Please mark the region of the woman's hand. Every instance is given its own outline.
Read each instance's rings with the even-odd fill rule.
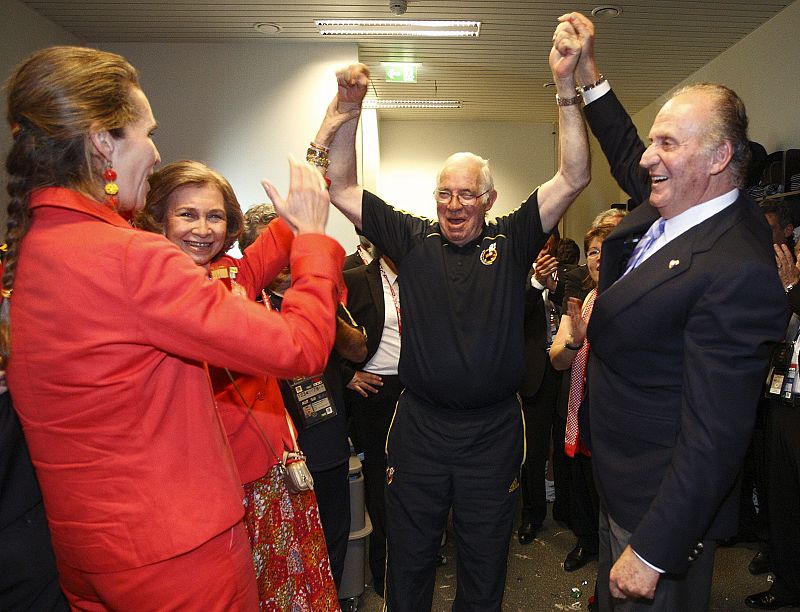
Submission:
[[[795,263],[790,250],[786,244],[774,244],[773,246],[775,251],[777,268],[779,277],[784,289],[790,286],[797,285],[800,281],[800,270]]]
[[[331,146],[336,133],[342,125],[360,116],[361,107],[369,82],[369,69],[363,64],[354,64],[336,72],[338,90],[332,101],[327,108],[325,116],[313,143],[327,147]]]
[[[582,302],[577,298],[569,297],[567,307],[567,313],[571,322],[571,336],[566,339],[566,343],[575,346],[582,344],[586,336],[588,324],[583,318],[582,313]]]
[[[297,162],[294,158],[290,157],[289,161],[290,169],[290,181],[289,192],[285,200],[281,196],[276,187],[268,180],[263,180],[262,184],[269,198],[279,214],[290,226],[296,234],[309,233],[317,233],[324,234],[329,212],[330,201],[324,180],[319,172],[309,164]]]
[[[339,111],[346,112],[355,108],[360,108],[366,93],[369,82],[369,70],[365,64],[357,63],[336,72],[338,91]]]

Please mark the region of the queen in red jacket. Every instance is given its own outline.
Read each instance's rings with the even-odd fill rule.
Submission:
[[[343,251],[323,233],[330,201],[316,170],[292,164],[290,191],[285,201],[271,189],[270,195],[296,235],[288,253],[295,276],[292,307],[278,315],[230,293],[164,237],[132,228],[125,219],[144,204],[148,178],[160,157],[151,136],[156,124],[134,68],[120,56],[88,48],[56,47],[36,52],[17,67],[7,83],[7,111],[13,139],[8,156],[8,251],[2,279],[11,307],[2,317],[8,381],[38,475],[63,589],[75,608],[258,610],[258,597],[243,516],[241,483],[214,403],[205,362],[252,375],[285,377],[319,372],[332,347]]]
[[[262,610],[338,612],[339,606],[314,492],[310,490],[292,494],[287,488],[281,463],[288,451],[296,449],[296,431],[286,412],[275,377],[253,376],[213,366],[209,368],[217,406],[227,435],[245,492],[245,520],[251,545]],[[235,294],[252,302],[288,263],[294,233],[282,219],[271,222],[238,259],[225,254],[244,229],[244,217],[233,189],[225,178],[204,164],[194,161],[180,161],[165,166],[152,175],[145,207],[135,220],[138,226],[164,235],[185,253],[212,278],[220,281]],[[278,351],[283,349],[273,343],[261,348],[266,351]]]

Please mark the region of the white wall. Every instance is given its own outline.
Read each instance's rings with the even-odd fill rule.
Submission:
[[[265,40],[239,44],[125,44],[96,46],[124,53],[141,71],[143,85],[161,125],[156,139],[165,162],[187,157],[204,160],[230,178],[244,206],[265,199],[258,180],[267,175],[285,192],[289,178],[285,158],[291,152],[301,158],[333,91],[333,68],[357,59],[355,43],[292,44]],[[398,122],[380,121],[381,174],[379,192],[397,205],[408,209],[423,203],[426,215],[434,214],[430,193],[440,162],[453,151],[467,149],[489,157],[494,164],[500,196],[495,213],[513,209],[536,184],[551,177],[555,164],[554,138],[550,124]],[[751,139],[761,142],[768,151],[800,147],[800,122],[796,118],[800,91],[800,4],[798,0],[695,74],[687,82],[714,80],[729,84],[744,98],[751,121]],[[0,0],[0,77],[5,78],[16,63],[33,50],[53,44],[77,44],[77,39],[15,0]],[[601,151],[593,144],[593,182],[567,212],[561,231],[579,241],[594,215],[614,202],[627,200],[611,177]],[[339,214],[332,215],[328,230],[350,250],[355,241],[351,227]],[[644,137],[664,99],[657,100],[633,118]],[[374,165],[377,152],[374,130],[367,140],[363,162]],[[4,159],[10,143],[7,129],[0,129],[0,155]],[[0,207],[0,228],[4,229],[4,207]]]
[[[97,44],[101,48],[121,53],[139,69],[142,86],[150,101],[159,126],[155,137],[164,164],[186,158],[203,161],[229,178],[243,208],[267,200],[259,181],[264,177],[272,180],[284,196],[288,189],[288,154],[302,160],[335,91],[335,69],[357,60],[357,46],[353,43],[298,44],[262,41],[236,44]],[[352,226],[337,211],[332,211],[327,230],[348,248],[355,244]]]
[[[432,193],[436,185],[436,176],[444,160],[453,153],[460,151],[470,151],[488,159],[492,167],[498,198],[489,216],[499,216],[516,208],[536,186],[553,176],[555,165],[555,136],[552,124],[509,122],[480,123],[469,122],[401,121],[381,120],[380,125],[381,170],[378,186],[380,195],[396,207],[423,216],[435,218],[436,212]]]
[[[678,85],[705,82],[720,82],[733,89],[744,100],[750,121],[749,138],[760,143],[770,152],[800,147],[800,122],[798,114],[800,107],[800,0],[798,0]],[[632,117],[642,137],[646,137],[656,115],[667,98],[668,92]],[[614,75],[608,75],[611,81]]]

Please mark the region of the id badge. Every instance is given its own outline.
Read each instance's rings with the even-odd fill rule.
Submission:
[[[333,417],[337,414],[326,385],[324,375],[319,375],[308,377],[299,377],[282,382],[288,389],[292,401],[294,415],[304,429],[316,425]]]
[[[792,356],[794,348],[794,342],[782,342],[775,346],[770,362],[770,366],[766,381],[765,392],[765,397],[771,399],[780,399],[788,389],[784,388],[795,378],[790,374]],[[791,387],[789,391],[791,398]]]

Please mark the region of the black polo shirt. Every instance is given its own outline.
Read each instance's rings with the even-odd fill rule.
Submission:
[[[400,379],[408,390],[430,403],[456,409],[471,409],[491,405],[516,393],[524,375],[524,295],[529,269],[548,236],[542,230],[536,191],[519,208],[485,226],[480,238],[462,247],[451,244],[440,234],[439,223],[393,209],[374,194],[364,191],[362,203],[362,228],[365,235],[395,262],[398,268],[402,322],[402,345],[399,366]]]

